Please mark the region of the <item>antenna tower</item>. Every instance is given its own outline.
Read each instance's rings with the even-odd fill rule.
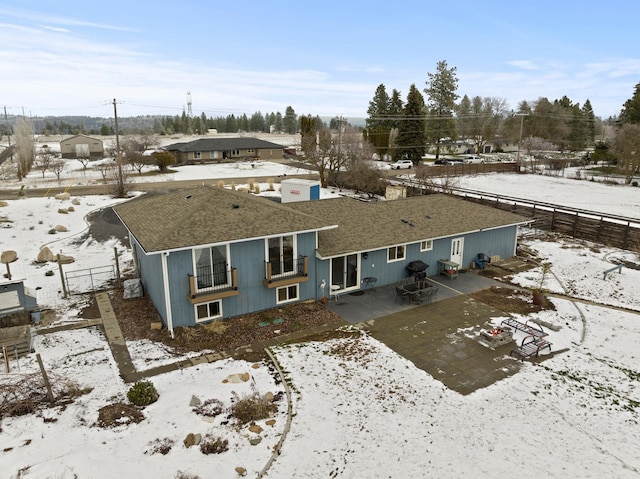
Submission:
[[[187,115],[188,117],[192,117],[192,103],[191,92],[189,91],[187,91]]]

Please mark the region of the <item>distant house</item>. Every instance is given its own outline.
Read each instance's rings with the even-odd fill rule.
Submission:
[[[63,139],[60,143],[60,149],[62,158],[76,159],[81,158],[88,158],[93,160],[102,159],[104,156],[104,144],[102,140],[84,135],[76,135]]]
[[[438,275],[438,261],[443,259],[467,266],[480,253],[510,257],[515,254],[518,226],[531,221],[515,214],[444,195],[432,195],[369,203],[345,197],[283,204],[269,199],[227,189],[204,186],[196,189],[138,198],[113,207],[129,231],[137,268],[145,290],[152,300],[168,329],[231,317],[275,307],[286,303],[319,298],[330,295],[330,285],[346,293],[363,289],[364,278],[375,277],[377,287],[400,282],[408,276],[407,264],[418,259],[428,265],[427,275]]]
[[[243,160],[282,160],[284,156],[284,146],[256,138],[246,138],[230,138],[198,139],[190,142],[168,145],[164,149],[175,155],[177,163],[212,162],[217,162]]]

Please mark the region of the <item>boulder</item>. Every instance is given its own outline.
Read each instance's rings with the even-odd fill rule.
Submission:
[[[186,448],[190,448],[196,444],[196,439],[195,434],[191,433],[190,433],[184,438],[183,443]]]
[[[58,259],[57,257],[56,259],[59,263],[60,264],[70,264],[75,262],[75,260],[72,256],[60,254]]]
[[[8,206],[8,203],[5,201],[0,200],[0,207],[4,207]]]
[[[159,321],[153,321],[155,322],[151,322],[150,327],[151,330],[161,330],[163,325],[163,323]]]
[[[38,263],[51,262],[55,261],[56,259],[54,255],[50,249],[46,246],[42,247],[39,252],[36,260]]]
[[[73,205],[80,205],[80,201],[76,198],[75,198],[71,201]]]
[[[62,193],[60,193],[54,196],[55,199],[60,200],[67,200],[70,198],[70,194],[66,192]]]
[[[11,263],[17,260],[18,259],[17,252],[12,250],[6,250],[1,253],[0,258],[0,262],[4,263],[5,264]]]
[[[260,434],[263,430],[264,429],[260,426],[254,423],[252,423],[249,427],[249,431],[250,431],[256,434]]]
[[[201,404],[201,400],[196,396],[194,395],[193,394],[190,402],[189,405],[191,407],[195,407],[200,405]]]
[[[135,278],[133,279],[125,280],[123,283],[123,298],[125,299],[138,298],[143,296],[142,285],[140,278]]]
[[[68,206],[70,207],[67,207],[67,211],[70,212],[74,212],[75,210],[76,209],[72,206]]]
[[[54,228],[56,232],[67,232],[68,230],[65,226],[61,225],[56,225]]]
[[[59,208],[58,211],[58,213],[63,214],[68,214],[68,210],[65,208]]]
[[[243,477],[246,476],[246,469],[242,467],[235,467],[235,471],[238,475]]]
[[[249,380],[250,376],[249,374],[245,372],[246,373],[240,373],[232,374],[228,376],[223,381],[223,383],[237,383],[246,382]]]

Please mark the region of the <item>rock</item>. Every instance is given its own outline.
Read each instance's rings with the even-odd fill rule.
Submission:
[[[260,368],[260,364],[258,363],[253,363],[251,367],[254,369],[258,369]]]
[[[40,263],[49,262],[55,261],[55,257],[51,251],[47,246],[43,246],[45,247],[41,248],[38,254],[36,262]]]
[[[68,230],[65,226],[61,225],[56,225],[54,228],[56,232],[67,232]]]
[[[265,400],[269,401],[273,401],[274,397],[274,394],[271,392],[266,392],[264,396]]]
[[[125,280],[123,283],[123,290],[124,288],[123,297],[125,299],[138,298],[143,296],[142,285],[140,278],[135,278],[133,279]]]
[[[75,260],[72,256],[59,254],[59,259],[57,256],[55,260],[59,262],[59,264],[70,264],[75,262]]]
[[[196,444],[196,438],[195,434],[191,433],[189,433],[185,438],[183,441],[184,447],[189,448]]]
[[[8,206],[8,203],[5,201],[0,201],[0,207],[4,207]]]
[[[76,198],[75,198],[71,201],[73,205],[79,205],[81,204],[79,200]]]
[[[190,407],[195,407],[200,405],[201,404],[201,400],[196,396],[194,395],[193,394],[189,404]]]
[[[266,421],[265,424],[272,427],[276,424],[276,420],[274,419],[270,419]]]
[[[6,250],[8,251],[3,251],[1,255],[0,256],[0,262],[4,263],[5,264],[11,263],[17,260],[18,259],[17,252],[12,250]]]
[[[65,208],[59,208],[58,211],[59,214],[68,214],[68,210]]]
[[[68,212],[74,212],[75,210],[76,209],[72,206],[69,206],[67,209]]]
[[[153,330],[161,330],[163,325],[161,321],[160,323],[159,321],[157,322],[151,322],[150,329]]]
[[[48,233],[49,234],[56,234],[56,232],[54,228],[53,228],[49,230]]]
[[[60,193],[54,196],[55,199],[60,200],[67,200],[70,198],[70,194],[66,192],[62,193]]]
[[[250,431],[256,434],[260,434],[263,430],[263,428],[258,425],[254,423],[252,423],[249,427],[249,431]]]
[[[249,439],[249,443],[253,446],[259,445],[262,440],[262,438],[258,436],[259,437],[254,437]]]
[[[223,383],[235,383],[246,382],[250,379],[250,375],[247,373],[235,373],[237,374],[232,374],[228,376],[224,381],[223,379]]]
[[[194,435],[195,445],[199,445],[201,443],[202,437],[200,433],[197,433]]]
[[[246,469],[242,467],[235,467],[235,472],[240,476],[246,476]]]

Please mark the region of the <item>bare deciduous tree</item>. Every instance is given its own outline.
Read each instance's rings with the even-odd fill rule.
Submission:
[[[60,160],[54,160],[56,161],[51,161],[49,165],[49,169],[55,174],[58,180],[59,181],[60,181],[62,172],[64,171],[65,163],[64,161]]]
[[[38,162],[42,172],[42,177],[45,178],[45,173],[49,168],[52,161],[58,157],[57,152],[49,147],[44,147],[40,152],[37,158],[37,162]]]
[[[614,143],[614,152],[618,158],[618,167],[623,170],[625,178],[625,183],[630,184],[634,176],[640,173],[640,125],[637,124],[625,123],[616,131],[616,137]]]
[[[453,173],[453,168],[444,167],[440,168],[419,164],[415,170],[415,181],[424,194],[445,193],[451,193],[453,189],[460,186],[461,177]]]
[[[32,167],[35,156],[35,150],[34,129],[31,121],[24,117],[19,117],[14,124],[14,133],[17,157],[18,161],[17,166],[17,171],[18,179],[21,180],[28,174]]]
[[[144,155],[142,152],[133,150],[126,150],[125,157],[128,164],[141,175],[142,173],[142,169],[147,165],[155,163],[154,159],[150,157]]]

